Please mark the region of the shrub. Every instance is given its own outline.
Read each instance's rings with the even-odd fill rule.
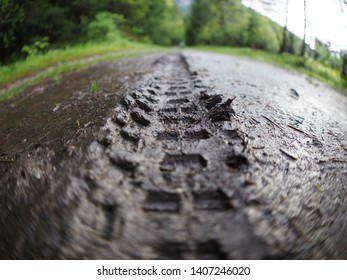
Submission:
[[[24,45],[21,50],[22,54],[23,53],[28,57],[36,55],[40,53],[43,53],[47,51],[49,47],[49,41],[48,37],[35,37],[37,38],[33,39],[31,44],[29,45]]]
[[[120,30],[120,27],[124,21],[123,15],[114,14],[107,12],[101,12],[96,15],[94,20],[88,24],[87,29],[87,37],[89,41],[118,41],[122,38]]]

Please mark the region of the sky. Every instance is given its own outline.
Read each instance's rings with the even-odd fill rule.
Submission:
[[[338,0],[307,0],[307,41],[313,48],[315,39],[317,38],[324,42],[330,42],[331,46],[331,49],[338,51],[343,49],[347,51],[347,9],[345,9],[345,13],[343,14]],[[299,37],[303,38],[304,22],[304,0],[289,0],[288,29]],[[285,22],[285,5],[279,3],[284,1],[275,0],[275,5],[270,9],[266,9],[264,5],[260,4],[257,0],[242,0],[243,4],[250,7],[252,5],[255,10],[264,15],[270,18],[283,26]]]

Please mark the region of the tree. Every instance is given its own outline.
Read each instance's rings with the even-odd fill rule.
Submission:
[[[211,43],[211,34],[215,31],[215,27],[211,25],[213,25],[213,21],[216,16],[213,6],[212,1],[208,0],[195,0],[192,4],[191,10],[191,14],[189,18],[188,23],[186,35],[187,43],[191,45]]]
[[[341,51],[341,76],[344,80],[347,87],[347,50],[343,50],[345,51]],[[341,12],[343,13],[347,11],[347,0],[339,0],[341,7]]]
[[[247,34],[247,46],[258,49],[261,49],[274,52],[279,50],[279,42],[276,35],[273,25],[274,25],[269,19],[251,10],[251,14],[248,27]]]
[[[221,38],[220,43],[224,45],[226,43],[225,41],[227,37],[227,33],[226,16],[226,5],[225,0],[216,0],[216,6],[218,7],[218,11],[219,15],[218,14],[219,22],[219,26],[221,33]]]
[[[187,41],[191,44],[206,44],[221,45],[240,46],[245,44],[245,41],[249,15],[246,8],[242,6],[240,0],[195,0],[192,6],[192,10],[187,30]]]
[[[341,72],[341,76],[344,80],[346,83],[347,85],[347,53],[346,51],[342,53],[341,57],[342,63]]]
[[[107,12],[101,12],[96,15],[94,20],[88,24],[87,29],[87,35],[89,41],[116,41],[121,38],[120,29],[119,27],[121,26],[124,20],[123,16],[118,15]]]
[[[306,0],[304,0],[304,32],[302,44],[301,49],[300,55],[303,56],[305,55],[306,44],[305,40],[306,42],[306,28],[307,24],[306,9],[307,8],[306,4]]]
[[[0,3],[0,64],[7,62],[8,58],[14,50],[18,51],[18,47],[16,42],[20,41],[20,37],[21,31],[24,26],[24,9],[23,5],[14,1],[8,0],[1,0]]]
[[[166,45],[175,44],[183,40],[184,38],[184,24],[183,17],[176,3],[172,0],[136,0],[138,1],[130,0],[113,0],[112,4],[110,7],[110,12],[120,14],[124,16],[127,35],[149,42]]]
[[[296,39],[288,30],[288,19],[289,15],[288,11],[289,5],[289,0],[249,0],[250,6],[251,4],[251,8],[255,2],[262,7],[262,9],[273,14],[273,13],[284,14],[285,20],[284,26],[282,27],[274,23],[271,24],[272,32],[268,33],[272,37],[274,37],[275,45],[279,44],[279,48],[275,48],[281,53],[287,52],[294,51],[295,47]],[[261,31],[261,37],[264,33],[264,30]],[[274,46],[269,48],[273,51]],[[256,26],[257,24],[253,25]],[[263,29],[265,28],[260,28]]]
[[[114,19],[111,15],[117,14],[124,17],[123,30],[127,37],[149,42],[166,45],[177,44],[184,39],[184,25],[183,18],[174,0],[67,0],[0,0],[0,63],[6,63],[25,55],[21,51],[25,45],[25,53],[35,53],[35,45],[42,49],[42,45],[62,46],[85,42],[90,39],[95,40],[105,38],[115,37],[116,32],[112,32],[108,27],[112,28]],[[102,34],[101,29],[107,30],[108,35]],[[110,14],[102,14],[104,11]],[[115,23],[118,29],[120,26]]]
[[[288,14],[289,0],[286,0],[286,4],[285,15],[285,23],[283,31],[282,44],[281,43],[280,53],[284,53],[286,51],[287,45],[287,37],[288,29],[287,31],[288,21]]]

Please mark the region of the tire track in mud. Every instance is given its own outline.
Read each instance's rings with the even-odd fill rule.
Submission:
[[[74,84],[76,79],[100,78],[107,81],[104,100],[101,93],[76,103],[74,111],[56,110],[60,115],[50,119],[50,127],[42,126],[41,130],[52,132],[40,146],[18,154],[14,162],[1,164],[0,258],[93,259],[318,259],[339,258],[346,250],[346,162],[334,155],[346,140],[343,134],[339,135],[322,134],[327,127],[325,120],[332,122],[337,120],[309,115],[313,105],[302,97],[293,104],[306,110],[292,114],[293,102],[283,89],[273,94],[247,87],[247,82],[253,80],[270,85],[278,85],[278,81],[269,80],[258,72],[267,69],[273,74],[279,70],[228,57],[185,51],[181,53],[150,55],[98,66],[66,80],[62,86],[46,91],[42,107],[53,93],[63,91],[64,95],[53,99],[71,106],[69,95],[82,88],[77,86],[71,89],[65,84]],[[18,135],[28,135],[28,143],[36,143],[30,131],[36,121],[45,116],[36,110],[37,118],[25,125],[19,123],[12,140],[20,141]],[[37,103],[31,102],[8,104],[19,106],[5,121],[23,112],[23,106]],[[71,124],[78,123],[79,137],[74,127],[60,126],[68,116]],[[289,73],[282,73],[278,78],[297,81]],[[344,126],[337,126],[335,130],[345,131]],[[24,146],[17,143],[4,148]],[[277,97],[283,104],[271,101]],[[98,117],[97,125],[89,126]],[[309,133],[312,126],[317,133]],[[84,123],[80,117],[87,114]],[[327,102],[335,105],[343,102]],[[345,115],[340,111],[343,121]]]
[[[235,211],[242,203],[233,184],[241,186],[246,183],[242,169],[247,168],[248,160],[242,153],[244,144],[238,130],[231,121],[235,112],[232,108],[232,100],[216,93],[203,83],[198,72],[190,67],[183,55],[173,54],[160,59],[155,62],[156,71],[148,78],[146,84],[125,95],[120,105],[115,108],[113,117],[107,121],[99,138],[91,147],[95,162],[86,176],[89,186],[91,199],[98,200],[105,217],[104,225],[100,236],[113,243],[116,253],[109,257],[156,259],[214,259],[237,258],[260,258],[258,252],[263,246],[253,235],[246,218],[240,211]],[[114,221],[121,218],[122,222]]]

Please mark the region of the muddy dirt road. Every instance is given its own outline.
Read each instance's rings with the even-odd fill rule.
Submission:
[[[0,258],[135,259],[334,259],[347,257],[347,97],[330,89],[319,82],[306,79],[303,75],[262,63],[227,56],[189,51],[161,54],[151,54],[106,63],[63,76],[59,82],[53,80],[32,88],[21,95],[0,105]],[[97,93],[90,93],[91,81],[98,81],[100,86]]]

